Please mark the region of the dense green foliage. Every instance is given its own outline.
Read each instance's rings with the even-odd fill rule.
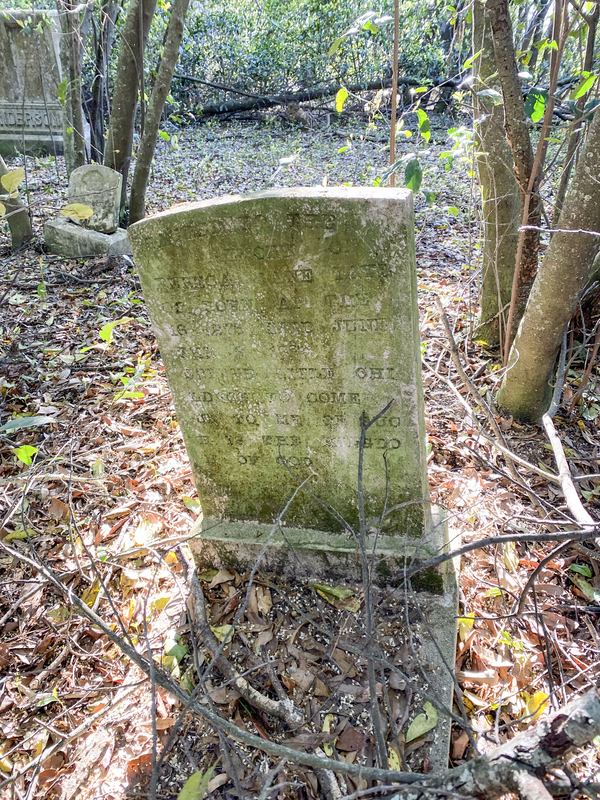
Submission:
[[[252,0],[241,0],[228,4],[210,0],[204,3],[195,2],[188,17],[179,70],[205,80],[229,85],[260,93],[287,91],[335,81],[349,84],[372,80],[389,73],[391,68],[391,26],[388,19],[394,8],[389,2],[381,8],[375,8],[366,0],[267,0],[258,4]],[[446,4],[437,0],[408,0],[401,4],[400,74],[414,76],[424,80],[445,75],[445,52],[438,30],[450,20],[452,12]],[[199,92],[188,83],[176,88],[199,95],[203,102],[215,96],[207,86]],[[372,9],[383,22],[366,24],[355,21]],[[335,53],[329,54],[332,44],[353,26],[356,31],[343,39]]]

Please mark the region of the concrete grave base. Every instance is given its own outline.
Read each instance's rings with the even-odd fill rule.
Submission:
[[[260,571],[294,583],[315,581],[321,583],[361,583],[361,567],[355,541],[339,534],[311,530],[285,527],[275,531],[273,525],[247,522],[223,522],[207,519],[193,525],[189,543],[199,569],[218,568],[233,568],[242,573],[248,573],[255,565],[260,555]],[[405,599],[412,630],[406,632],[423,670],[421,683],[427,682],[426,691],[448,709],[452,709],[454,685],[449,669],[453,669],[455,662],[458,608],[458,564],[451,560],[442,565],[414,575],[411,580],[416,595]],[[441,509],[433,507],[432,512],[432,528],[420,539],[384,536],[378,537],[374,558],[373,581],[379,585],[402,585],[402,566],[415,560],[424,560],[448,550],[449,546],[447,523]],[[446,769],[448,765],[451,725],[451,719],[439,712],[437,726],[428,735],[428,755],[431,773]],[[369,546],[373,550],[374,537],[370,537]]]
[[[132,251],[130,246],[128,232],[124,229],[119,229],[111,234],[107,234],[83,228],[64,217],[59,217],[46,222],[44,226],[44,237],[48,250],[55,254],[68,257],[79,258],[97,255],[130,255]]]

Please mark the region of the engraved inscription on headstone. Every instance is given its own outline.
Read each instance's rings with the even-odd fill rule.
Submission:
[[[58,87],[61,80],[61,70],[59,56],[59,25],[56,10],[40,11],[7,9],[0,12],[0,154],[12,155],[16,152],[45,150],[53,154],[62,152],[62,123],[63,111],[58,99]]]
[[[318,188],[271,191],[180,206],[134,225],[129,232],[146,299],[161,350],[206,519],[271,522],[288,502],[298,482],[312,476],[307,486],[323,503],[301,490],[287,509],[285,524],[335,533],[343,528],[329,507],[354,526],[358,517],[358,468],[361,413],[371,420],[392,400],[391,408],[367,431],[364,453],[364,491],[367,519],[375,522],[387,507],[406,504],[384,518],[386,533],[421,536],[428,525],[428,500],[411,192],[391,189]]]

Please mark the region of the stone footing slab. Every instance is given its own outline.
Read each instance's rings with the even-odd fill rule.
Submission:
[[[128,232],[124,229],[119,229],[111,235],[83,228],[63,217],[59,217],[44,223],[44,236],[47,248],[52,253],[63,256],[77,258],[99,255],[130,255],[132,251],[130,246]]]
[[[353,539],[334,533],[245,522],[223,522],[207,519],[197,523],[192,529],[189,543],[199,569],[217,568],[234,568],[242,573],[248,573],[260,559],[259,571],[293,583],[306,582],[360,584],[362,579],[358,550]],[[451,560],[437,568],[432,568],[412,576],[414,594],[406,593],[405,606],[410,625],[405,634],[421,666],[420,685],[445,708],[452,710],[454,686],[452,671],[455,663],[458,608],[458,563]],[[428,534],[420,539],[379,536],[375,547],[373,581],[379,585],[403,585],[403,565],[426,559],[449,549],[447,522],[439,509],[432,509],[433,524]],[[427,736],[429,766],[432,773],[446,769],[448,765],[451,725],[451,718],[439,712],[437,725]],[[370,536],[368,547],[373,553],[376,538]],[[414,698],[420,709],[424,703]]]

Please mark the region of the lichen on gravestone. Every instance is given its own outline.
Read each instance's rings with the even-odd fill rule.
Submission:
[[[358,524],[357,483],[361,413],[370,421],[391,402],[390,408],[367,433],[364,452],[364,496],[367,519],[374,524],[386,507],[402,506],[383,520],[384,533],[421,537],[427,527],[429,517],[412,204],[411,192],[389,189],[321,188],[272,191],[185,205],[135,224],[129,229],[137,267],[167,373],[205,517],[216,520],[272,522],[304,478],[321,503],[307,491],[299,492],[286,512],[286,524],[334,533],[344,530],[332,508],[352,527]]]

